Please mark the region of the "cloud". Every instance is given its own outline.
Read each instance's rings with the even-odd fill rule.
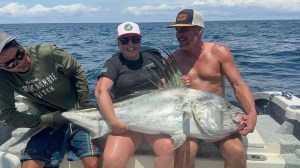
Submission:
[[[249,7],[249,6],[253,7],[257,7],[269,9],[282,10],[282,9],[286,10],[290,12],[299,12],[300,10],[300,0],[258,0],[260,1],[254,0],[195,0],[194,2],[193,0],[192,6],[200,6],[204,5],[214,7],[226,6],[227,7]]]
[[[299,12],[300,10],[300,0],[259,0],[261,1],[253,0],[191,0],[187,3],[185,2],[184,4],[175,0],[177,2],[175,3],[164,3],[160,5],[154,6],[153,4],[152,6],[148,5],[137,7],[139,6],[131,6],[126,8],[121,12],[125,13],[129,13],[137,16],[144,15],[151,15],[159,13],[165,13],[172,10],[177,10],[185,8],[193,8],[198,6],[211,7],[226,7],[233,8],[231,7],[241,8],[245,8],[250,7],[254,9],[263,9],[276,11],[291,12]]]
[[[147,0],[131,1],[127,1],[121,4],[119,0],[103,0],[99,1],[91,0],[86,0],[76,4],[68,4],[51,6],[45,1],[39,1],[30,2],[32,5],[28,5],[29,1],[22,1],[22,3],[7,3],[0,6],[0,23],[22,23],[33,22],[33,23],[46,22],[120,22],[124,20],[147,21],[151,21],[155,22],[160,21],[168,21],[173,20],[176,14],[183,9],[188,8],[192,8],[200,10],[206,16],[207,20],[226,20],[239,19],[243,20],[260,19],[298,19],[300,12],[300,0],[217,0],[171,0],[152,0],[150,4]],[[48,2],[59,4],[71,2],[72,1],[60,0],[54,0]],[[33,4],[31,3],[37,2],[40,4]]]
[[[0,16],[2,15],[6,15],[14,17],[17,17],[22,16],[20,17],[29,16],[38,16],[50,14],[57,15],[70,15],[87,14],[99,12],[103,10],[102,8],[94,8],[90,7],[80,4],[62,5],[51,7],[46,7],[40,4],[38,4],[32,7],[27,7],[27,6],[16,3],[10,3],[5,6],[1,8],[0,9]]]
[[[149,5],[141,7],[128,7],[122,11],[124,12],[122,13],[130,13],[136,15],[142,15],[142,14],[144,15],[155,14],[159,11],[165,11],[172,10],[177,8],[179,8],[175,6],[171,6],[166,4],[162,4],[158,6],[149,6]]]

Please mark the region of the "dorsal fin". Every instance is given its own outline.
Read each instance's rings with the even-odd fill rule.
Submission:
[[[182,78],[182,74],[180,71],[172,53],[169,51],[165,45],[161,43],[163,47],[159,48],[167,55],[168,59],[161,55],[159,50],[157,49],[145,46],[142,47],[141,52],[146,52],[154,56],[152,57],[156,59],[161,63],[161,64],[162,65],[157,67],[162,67],[164,68],[160,69],[164,76],[167,81],[167,87],[172,88],[184,87],[184,86],[181,79]],[[152,75],[156,75],[158,77],[152,70],[146,67],[143,68],[146,68]]]

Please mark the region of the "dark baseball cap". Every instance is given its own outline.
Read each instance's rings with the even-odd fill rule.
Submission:
[[[181,11],[177,15],[175,24],[168,26],[168,28],[180,27],[184,27],[199,26],[204,28],[205,23],[204,22],[204,18],[201,12],[198,11],[193,9],[185,9]]]

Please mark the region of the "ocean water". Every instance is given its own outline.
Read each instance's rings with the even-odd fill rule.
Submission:
[[[287,91],[300,96],[300,26],[300,20],[282,20],[279,21],[207,21],[204,33],[203,40],[221,43],[227,45],[230,49],[239,68],[242,76],[253,92],[262,91]],[[73,55],[82,65],[87,74],[89,85],[91,91],[90,96],[94,99],[94,92],[100,70],[102,66],[108,58],[118,50],[116,36],[116,29],[119,23],[75,23],[71,24],[67,23],[65,24],[0,24],[0,29],[16,36],[18,41],[25,47],[30,45],[44,43],[52,43],[64,49]],[[165,28],[171,23],[139,23],[143,36],[141,44],[162,49],[162,43],[171,51],[175,51],[178,46],[174,28]],[[227,82],[226,91],[226,95],[229,100],[234,100],[233,91]]]

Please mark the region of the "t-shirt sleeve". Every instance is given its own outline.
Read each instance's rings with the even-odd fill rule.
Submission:
[[[98,78],[99,80],[102,77],[106,77],[112,80],[112,81],[116,81],[118,77],[118,74],[119,70],[117,60],[114,58],[110,58],[110,59],[106,61],[102,68],[100,72],[100,74]]]

